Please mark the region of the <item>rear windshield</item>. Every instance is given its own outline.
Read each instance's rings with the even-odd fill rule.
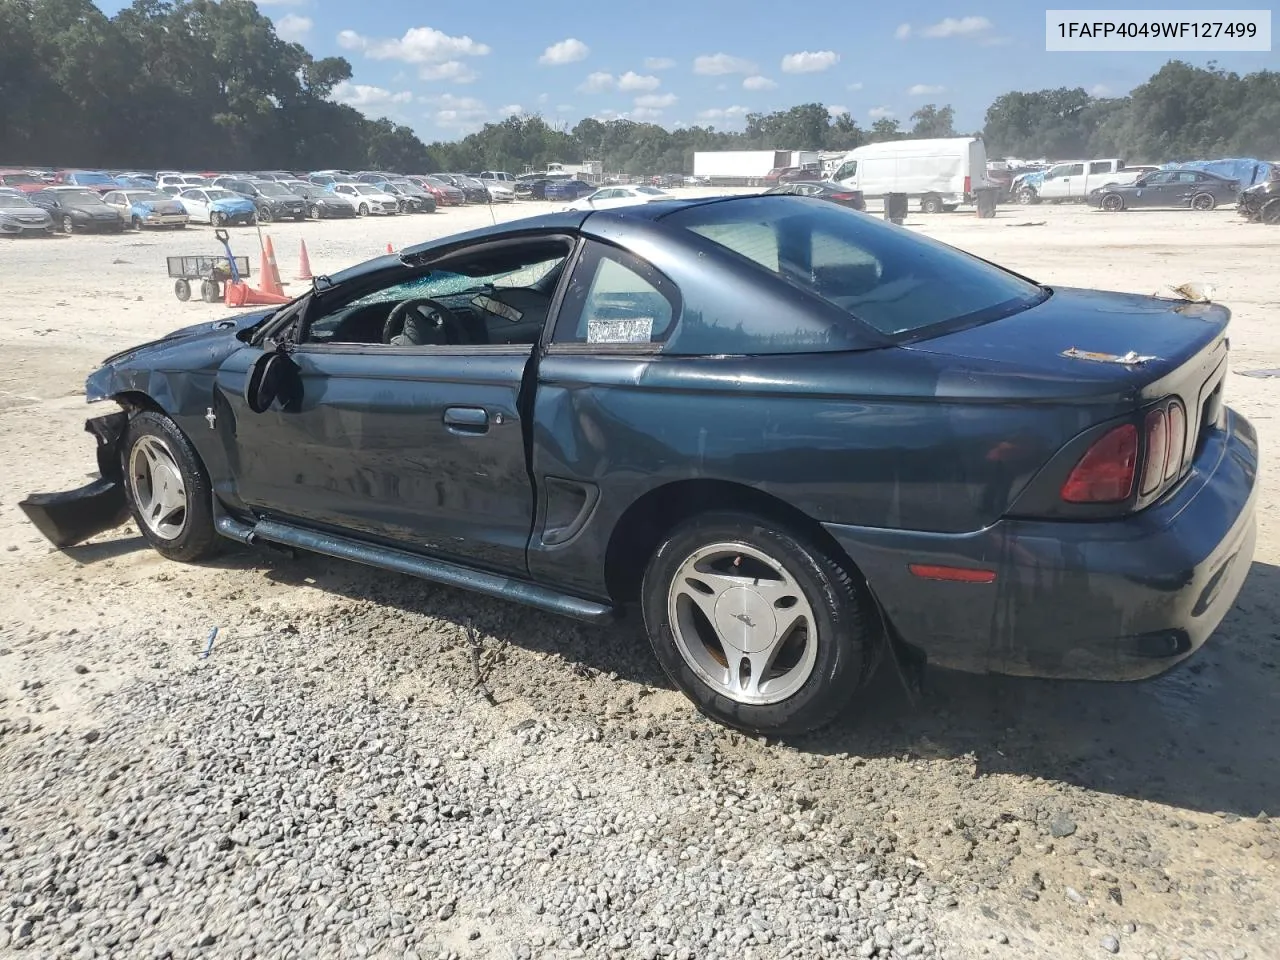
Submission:
[[[764,196],[689,207],[666,215],[665,221],[700,235],[842,309],[860,321],[891,337],[916,338],[935,328],[947,328],[999,318],[1038,303],[1045,295],[1043,288],[949,246],[859,212],[826,201],[784,196]]]

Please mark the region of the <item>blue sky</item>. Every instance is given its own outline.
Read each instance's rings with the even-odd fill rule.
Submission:
[[[1278,54],[1045,53],[1044,5],[1023,2],[959,3],[950,0],[889,4],[802,5],[794,16],[777,0],[653,0],[612,13],[609,6],[546,0],[533,5],[512,0],[431,4],[394,0],[366,0],[358,5],[329,0],[257,0],[283,37],[303,43],[315,56],[344,55],[353,65],[353,77],[334,96],[372,116],[387,116],[413,127],[424,140],[454,139],[514,112],[540,113],[551,122],[573,124],[585,116],[647,120],[667,126],[701,124],[741,130],[743,114],[816,101],[850,112],[863,127],[888,114],[904,122],[921,103],[952,104],[959,130],[979,129],[988,103],[1008,90],[1080,85],[1100,95],[1123,95],[1173,57],[1243,72],[1278,68]],[[1129,0],[1127,9],[1166,8]],[[100,5],[110,14],[124,4],[106,1]]]

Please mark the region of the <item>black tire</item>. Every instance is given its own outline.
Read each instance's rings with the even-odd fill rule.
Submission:
[[[1024,205],[1036,204],[1039,200],[1038,195],[1034,189],[1030,187],[1021,187],[1016,196],[1017,203]]]
[[[321,218],[321,212],[318,205],[311,205],[309,213],[311,219],[320,220]]]
[[[263,207],[257,209],[256,213],[257,223],[268,223],[272,222],[273,216],[269,208]]]
[[[61,220],[61,226],[62,230],[65,234],[70,235],[74,232],[74,222],[72,216],[64,216]]]
[[[921,211],[926,214],[940,214],[943,210],[943,204],[941,198],[934,196],[927,196],[922,200],[921,207]]]
[[[877,661],[884,634],[871,596],[839,563],[806,537],[761,516],[741,512],[719,511],[698,515],[678,526],[658,546],[645,571],[641,591],[644,621],[653,649],[665,672],[701,712],[720,723],[753,733],[794,735],[820,728],[835,719],[847,706]],[[813,611],[817,637],[815,663],[801,686],[786,699],[767,704],[752,704],[735,701],[703,680],[681,653],[670,620],[668,598],[672,583],[686,559],[706,545],[726,542],[743,544],[774,558],[797,583]]]
[[[369,215],[370,209],[368,205],[364,203],[361,203],[358,208],[358,215],[362,217]]]
[[[132,417],[126,429],[121,448],[122,467],[129,509],[142,535],[157,552],[169,559],[184,562],[192,562],[215,555],[221,544],[214,526],[211,485],[204,467],[189,440],[168,416],[154,411],[144,411]],[[181,533],[173,539],[165,539],[155,534],[140,513],[135,496],[135,481],[130,467],[131,455],[136,445],[145,437],[156,437],[169,452],[180,473],[186,496],[185,520]]]
[[[1102,197],[1101,204],[1101,208],[1106,211],[1117,212],[1124,209],[1124,201],[1122,197],[1117,194],[1107,194]]]
[[[214,303],[218,301],[218,285],[216,281],[205,277],[201,282],[200,289],[201,299],[207,303]]]
[[[174,289],[177,299],[184,302],[189,301],[191,296],[192,291],[189,281],[185,279],[179,279],[175,281]]]
[[[1260,222],[1273,225],[1280,224],[1280,198],[1269,200],[1261,210],[1259,216]]]
[[[227,215],[218,211],[211,211],[210,220],[211,225],[217,227],[224,226],[227,221]]]
[[[142,220],[138,217],[132,217],[132,228],[137,231],[141,232],[143,228]]]
[[[1196,195],[1192,198],[1191,205],[1192,209],[1199,211],[1210,211],[1214,210],[1217,204],[1216,198],[1210,193],[1204,192]]]

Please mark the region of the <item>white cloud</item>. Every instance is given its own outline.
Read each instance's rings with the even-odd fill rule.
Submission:
[[[483,56],[491,52],[486,44],[476,42],[469,36],[453,37],[431,27],[412,27],[401,38],[377,39],[363,36],[352,30],[343,30],[338,35],[338,44],[345,49],[362,51],[371,58],[380,60],[389,59],[400,60],[411,63],[429,63],[447,61],[460,56]]]
[[[312,18],[296,15],[291,13],[285,15],[275,22],[275,31],[280,38],[287,41],[300,42],[307,38],[313,26]]]
[[[912,34],[912,26],[908,23],[901,23],[896,29],[894,35],[897,40],[907,40]]]
[[[980,16],[966,16],[958,19],[949,17],[925,28],[923,32],[926,37],[940,38],[971,35],[983,32],[991,28],[992,24],[987,18]]]
[[[579,91],[587,93],[600,93],[613,89],[615,85],[615,78],[608,72],[594,72],[589,74],[583,83],[578,87]]]
[[[908,89],[907,94],[913,96],[926,96],[944,93],[946,88],[940,85],[916,84]]]
[[[467,131],[478,128],[489,115],[485,104],[477,98],[464,96],[457,96],[445,93],[427,99],[439,108],[431,115],[438,126],[463,131]]]
[[[617,78],[617,88],[622,91],[651,91],[657,89],[662,82],[655,76],[638,74],[633,71],[629,71]]]
[[[509,104],[503,106],[498,109],[498,114],[503,117],[520,115],[524,112],[521,104]]]
[[[663,111],[659,108],[637,107],[628,114],[624,114],[631,119],[637,120],[656,119],[662,117]]]
[[[334,101],[361,110],[369,108],[412,102],[413,96],[409,91],[393,92],[385,88],[371,85],[356,84],[343,80],[334,87],[331,96]]]
[[[536,101],[540,104],[544,104],[548,102],[549,98],[548,94],[544,92],[539,94]]]
[[[847,89],[854,92],[859,91],[863,89],[863,82],[856,82],[847,85]]]
[[[1106,97],[1111,95],[1112,91],[1106,84],[1096,84],[1089,88],[1089,93],[1096,97]]]
[[[474,81],[478,78],[479,74],[461,61],[452,60],[437,64],[427,64],[420,68],[420,78],[428,81],[445,80],[459,84],[466,84]]]
[[[888,108],[883,106],[878,106],[871,108],[868,112],[868,116],[874,119],[892,117],[895,113]]]
[[[757,73],[757,66],[750,61],[723,53],[718,53],[711,55],[702,55],[695,58],[694,65],[694,73],[702,75],[722,75],[736,73],[753,74]]]
[[[568,38],[547,47],[539,59],[539,63],[546,65],[562,65],[582,60],[588,56],[590,51],[586,44],[574,38]]]
[[[649,57],[644,60],[644,65],[646,69],[655,70],[663,70],[672,68],[676,65],[676,61],[670,58],[662,57]]]
[[[660,109],[665,108],[674,104],[678,99],[676,95],[672,93],[666,93],[664,94],[649,94],[636,97],[634,102],[637,108]]]
[[[840,55],[835,51],[805,51],[786,55],[781,59],[781,70],[786,73],[808,73],[825,71],[840,61]]]
[[[761,75],[753,75],[745,78],[742,83],[742,87],[747,90],[757,91],[770,90],[777,88],[777,83],[771,79]]]
[[[724,108],[715,108],[703,110],[697,114],[697,118],[701,120],[732,119],[743,116],[750,112],[748,107],[737,105]]]
[[[569,113],[574,110],[574,106],[571,104],[558,104],[555,109],[559,113]]]
[[[848,107],[841,105],[837,105],[833,104],[828,106],[827,111],[829,116],[834,120],[844,114],[849,113]]]

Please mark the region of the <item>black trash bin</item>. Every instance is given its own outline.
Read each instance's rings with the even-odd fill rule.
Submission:
[[[974,191],[977,210],[977,215],[981,218],[995,218],[998,199],[998,188],[981,188]]]
[[[903,224],[908,214],[908,196],[904,193],[891,193],[885,196],[884,209],[884,218],[896,224]]]

